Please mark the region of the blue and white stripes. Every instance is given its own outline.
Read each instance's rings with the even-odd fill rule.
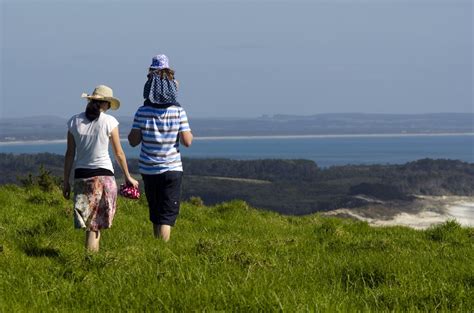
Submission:
[[[179,150],[179,132],[191,131],[188,121],[186,113],[183,108],[176,106],[171,106],[167,108],[155,108],[148,106],[142,106],[136,112],[132,128],[141,130],[142,138],[141,151],[139,161],[139,167],[140,173],[149,175],[160,174],[169,171],[182,171],[182,167],[181,158]]]

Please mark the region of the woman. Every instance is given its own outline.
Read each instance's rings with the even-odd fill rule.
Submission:
[[[187,147],[191,145],[193,138],[186,113],[176,100],[178,83],[174,78],[174,71],[168,67],[168,58],[164,55],[157,55],[153,59],[149,69],[148,78],[144,88],[144,105],[137,110],[131,132],[128,137],[130,145],[134,147],[141,143],[141,151],[139,161],[139,169],[144,181],[146,195],[148,203],[150,220],[153,224],[153,231],[156,238],[162,238],[165,242],[169,241],[171,229],[174,225],[179,213],[182,172],[183,171],[179,149],[180,142]]]
[[[118,121],[112,116],[105,113],[108,109],[118,110],[121,101],[113,97],[113,89],[99,84],[91,95],[83,94],[82,97],[89,99],[85,112],[75,115],[68,121],[67,148],[65,157],[63,195],[66,199],[70,199],[70,174],[75,161],[74,180],[74,219],[76,228],[86,229],[86,249],[95,252],[99,250],[100,230],[111,227],[116,208],[117,187],[114,176],[114,169],[108,151],[109,141],[111,141],[115,158],[123,172],[127,183],[138,188],[138,182],[129,174],[126,158],[120,143],[118,127]]]

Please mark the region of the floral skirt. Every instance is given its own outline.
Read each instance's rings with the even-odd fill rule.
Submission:
[[[96,176],[94,177],[74,180],[74,220],[75,228],[80,228],[92,231],[96,231],[111,227],[116,210],[117,187],[114,176]]]

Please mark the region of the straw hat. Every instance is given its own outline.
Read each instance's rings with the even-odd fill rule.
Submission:
[[[113,90],[109,87],[104,85],[100,85],[96,87],[91,95],[84,93],[80,96],[83,98],[91,99],[93,100],[97,100],[108,101],[112,110],[117,110],[120,106],[120,100],[117,98],[113,97]]]

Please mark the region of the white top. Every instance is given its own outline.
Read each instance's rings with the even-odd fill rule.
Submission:
[[[68,130],[73,136],[75,141],[76,149],[75,168],[95,169],[100,168],[107,169],[114,172],[112,162],[110,158],[108,149],[110,137],[113,129],[117,127],[119,124],[115,117],[102,112],[97,119],[91,122],[87,118],[84,111],[82,113],[75,115],[67,122]]]

